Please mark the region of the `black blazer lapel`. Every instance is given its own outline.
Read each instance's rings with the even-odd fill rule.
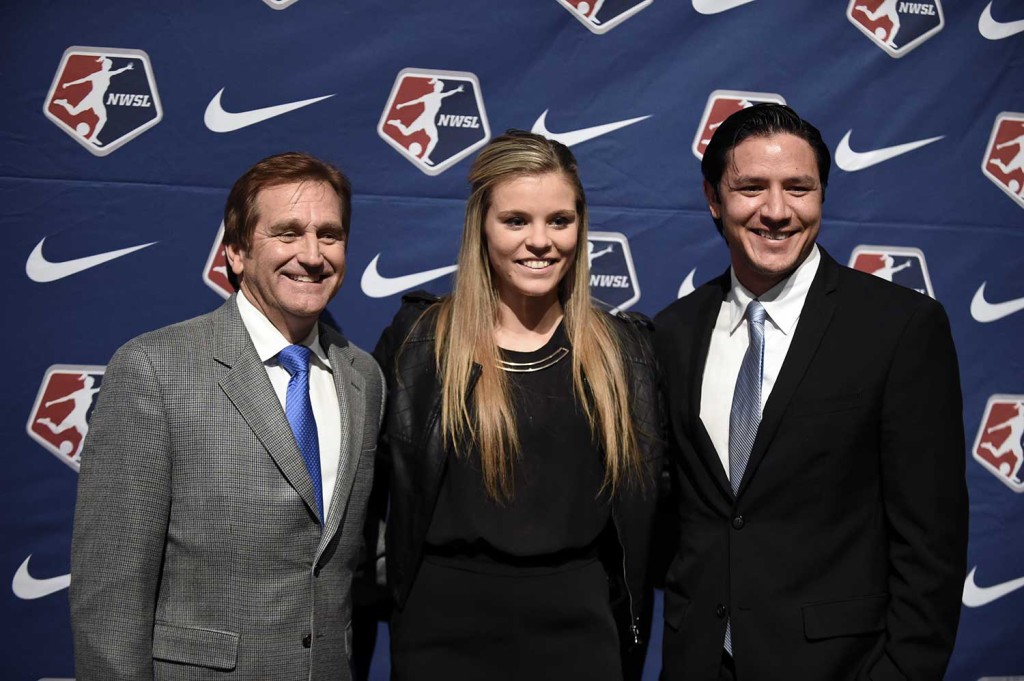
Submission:
[[[821,261],[806,298],[795,333],[775,384],[764,409],[761,422],[737,496],[742,495],[764,457],[785,412],[818,349],[832,318],[836,305],[833,293],[838,285],[839,265],[819,246]]]

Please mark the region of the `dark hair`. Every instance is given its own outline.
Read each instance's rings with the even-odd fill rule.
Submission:
[[[791,134],[807,142],[816,156],[823,201],[830,174],[831,154],[818,129],[802,118],[791,108],[785,105],[773,103],[758,103],[740,110],[726,118],[714,133],[704,152],[701,163],[701,172],[718,199],[720,183],[730,156],[731,150],[747,139],[753,137],[765,137],[777,134]],[[721,234],[723,227],[721,219],[714,219],[716,226]]]
[[[258,162],[243,174],[234,184],[230,192],[225,206],[223,245],[248,250],[259,216],[257,209],[258,194],[266,188],[283,184],[306,182],[324,182],[332,187],[341,200],[341,216],[344,233],[348,235],[351,219],[351,186],[344,174],[336,167],[303,152],[287,152],[268,157]],[[239,287],[238,278],[229,265],[226,275],[236,291]]]

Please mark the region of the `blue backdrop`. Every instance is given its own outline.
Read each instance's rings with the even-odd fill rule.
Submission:
[[[700,190],[699,155],[721,117],[756,100],[786,101],[819,127],[836,158],[820,242],[838,259],[935,296],[949,312],[961,361],[971,508],[969,563],[960,633],[947,679],[1024,676],[1024,551],[1022,547],[1024,396],[1024,1],[1018,0],[829,0],[574,0],[399,2],[284,0],[155,3],[66,1],[3,3],[0,49],[0,191],[7,382],[0,403],[3,474],[0,478],[0,571],[12,588],[0,590],[4,680],[70,677],[74,674],[66,593],[79,448],[106,362],[120,344],[142,332],[208,311],[220,303],[226,283],[216,248],[224,199],[232,182],[260,157],[295,148],[340,164],[356,187],[347,281],[329,311],[354,342],[371,348],[408,287],[448,290],[461,225],[469,159],[479,146],[508,127],[531,128],[565,140],[577,153],[593,216],[593,294],[611,307],[653,313],[726,267],[726,251],[707,213]]]

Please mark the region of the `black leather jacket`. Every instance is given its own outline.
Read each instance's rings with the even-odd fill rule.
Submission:
[[[390,327],[383,334],[374,353],[385,374],[388,391],[388,406],[378,456],[383,457],[378,468],[378,482],[388,484],[389,505],[386,534],[386,568],[388,589],[397,607],[403,607],[416,575],[449,455],[440,435],[441,391],[434,358],[436,296],[418,292],[404,296],[402,306]],[[657,494],[657,480],[664,452],[663,421],[659,405],[656,370],[649,338],[650,321],[639,315],[630,315],[618,325],[621,350],[628,361],[631,399],[644,463],[645,485],[624,484],[612,502],[612,516],[617,536],[621,571],[612,575],[616,617],[624,649],[643,649],[641,632],[649,631],[647,607],[651,592],[646,575],[652,523]]]

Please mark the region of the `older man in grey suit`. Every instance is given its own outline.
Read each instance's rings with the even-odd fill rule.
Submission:
[[[260,161],[233,186],[225,212],[225,246],[233,282],[240,291],[212,313],[149,333],[126,343],[111,360],[83,453],[72,550],[71,608],[78,680],[160,679],[345,680],[350,678],[352,576],[361,552],[362,530],[383,403],[382,375],[371,357],[317,319],[342,282],[350,217],[350,187],[339,170],[308,155],[289,152]]]

